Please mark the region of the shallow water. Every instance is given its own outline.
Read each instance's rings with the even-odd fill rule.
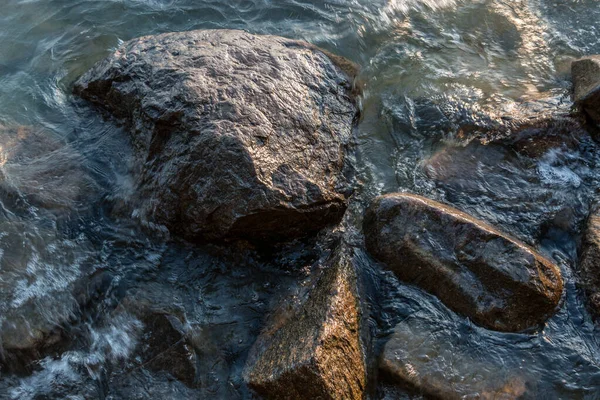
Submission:
[[[582,55],[600,53],[600,4],[595,0],[334,0],[330,1],[270,0],[4,0],[0,14],[0,125],[9,127],[0,139],[0,256],[0,324],[3,344],[16,338],[24,345],[57,325],[62,328],[49,354],[41,354],[39,363],[24,365],[13,359],[14,371],[0,371],[0,399],[249,398],[240,376],[246,355],[278,295],[295,287],[306,277],[313,254],[293,247],[274,260],[249,251],[233,257],[211,246],[199,248],[166,239],[162,233],[143,228],[120,212],[132,189],[130,174],[134,167],[125,132],[82,107],[70,93],[75,79],[125,40],[144,35],[204,28],[232,28],[304,39],[353,60],[361,66],[363,120],[358,131],[359,177],[363,186],[356,197],[350,222],[358,231],[362,206],[376,195],[404,189],[448,202],[535,246],[559,264],[567,282],[564,304],[543,330],[527,334],[500,334],[474,326],[425,293],[400,283],[365,255],[364,280],[371,289],[372,327],[378,348],[397,324],[435,342],[428,352],[443,356],[456,349],[477,362],[492,360],[523,376],[526,398],[600,398],[600,350],[597,333],[573,279],[582,224],[600,186],[599,151],[586,134],[532,156],[497,144],[468,143],[460,133],[460,119],[491,112],[510,113],[516,101],[550,98],[568,108],[570,60]],[[193,343],[198,376],[194,390],[137,360],[136,347],[146,339],[146,323],[135,314],[140,308],[176,314]],[[372,398],[395,398],[402,395],[385,386],[373,390]],[[482,379],[492,379],[497,370],[481,368]],[[460,380],[469,368],[455,368]]]

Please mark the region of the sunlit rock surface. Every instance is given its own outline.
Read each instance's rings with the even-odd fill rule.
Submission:
[[[562,276],[558,267],[526,245],[503,234],[494,228],[456,209],[416,195],[398,193],[377,197],[365,214],[364,228],[367,248],[372,255],[385,264],[402,280],[416,285],[436,295],[450,308],[470,318],[476,323],[492,329],[503,331],[518,331],[539,326],[554,313],[561,298],[563,286]]]
[[[578,274],[580,283],[586,292],[588,299],[589,308],[596,317],[600,316],[600,208],[597,204],[592,210],[588,219],[583,238]]]
[[[586,57],[572,62],[572,76],[574,87],[574,100],[596,123],[600,123],[600,55]]]
[[[140,170],[137,214],[150,221],[166,225],[171,232],[193,239],[200,238],[244,237],[254,239],[265,237],[281,239],[303,235],[340,219],[346,207],[346,200],[351,191],[348,154],[357,110],[352,95],[353,65],[333,56],[337,63],[309,43],[271,36],[258,36],[231,29],[174,33],[144,37],[128,42],[82,77],[74,87],[78,95],[107,110],[130,127],[133,143],[139,155]]]
[[[529,397],[534,394],[527,385],[536,381],[522,371],[507,364],[495,354],[477,348],[474,344],[463,338],[461,333],[446,329],[442,326],[436,330],[428,330],[423,322],[417,318],[410,318],[397,325],[384,348],[380,360],[380,369],[382,377],[389,382],[432,398],[441,399],[466,399],[505,400],[521,398],[526,393]]]
[[[250,353],[244,375],[251,388],[268,399],[363,399],[365,395],[366,377],[365,357],[360,333],[361,317],[355,267],[351,250],[343,245],[334,250],[329,260],[322,265],[323,270],[296,304],[288,304],[293,310],[285,310],[285,304],[274,316],[257,340]]]

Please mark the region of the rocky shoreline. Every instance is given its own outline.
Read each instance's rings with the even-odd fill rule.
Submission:
[[[211,247],[223,259],[265,256],[274,266],[294,252],[307,256],[296,268],[311,270],[300,291],[282,292],[279,304],[272,306],[248,352],[241,378],[255,394],[267,399],[366,399],[377,390],[378,380],[436,398],[518,398],[526,392],[527,377],[507,374],[500,360],[476,360],[461,350],[465,343],[455,342],[457,353],[440,356],[443,341],[455,339],[428,335],[412,321],[398,325],[380,348],[373,345],[368,323],[371,294],[360,284],[362,272],[356,251],[366,251],[381,269],[391,271],[398,280],[434,295],[451,311],[482,329],[523,333],[539,331],[561,307],[566,283],[561,268],[535,248],[456,208],[415,194],[389,193],[355,206],[364,211],[363,232],[354,232],[344,219],[358,184],[355,174],[354,135],[360,116],[356,77],[358,70],[352,63],[305,42],[228,30],[206,30],[147,36],[127,42],[75,82],[74,94],[129,133],[136,161],[132,199],[113,210],[116,215],[133,218],[151,231],[166,233],[173,240]],[[553,148],[578,146],[581,135],[593,135],[600,120],[600,57],[589,57],[573,63],[574,107],[571,111],[527,103],[512,115],[489,115],[484,125],[462,121],[460,131],[470,139],[463,146],[449,147],[423,163],[436,180],[453,188],[453,176],[470,172],[461,165],[481,152],[503,145],[526,159],[538,158]],[[132,326],[144,339],[137,349],[139,368],[166,374],[192,388],[198,386],[199,354],[186,317],[131,301],[122,301],[115,312],[139,313],[140,326]],[[1,365],[8,367],[20,359],[19,373],[28,372],[30,362],[65,350],[59,321],[40,323],[37,337],[28,339],[19,333],[26,328],[16,317],[1,324]],[[577,283],[586,291],[593,314],[600,315],[600,213],[595,206],[589,216],[581,251]],[[46,198],[9,188],[2,189],[59,210],[79,195],[80,180],[66,175],[60,185],[72,185],[72,198],[60,198],[45,190]],[[493,382],[477,378],[457,383],[450,372],[455,363],[472,375],[477,368],[497,371],[498,379]],[[573,232],[583,217],[570,215],[568,211],[545,216],[543,223]],[[416,346],[436,356],[413,359]],[[16,135],[14,151],[27,135]],[[88,276],[72,280],[77,289]],[[99,278],[97,291],[105,290]]]

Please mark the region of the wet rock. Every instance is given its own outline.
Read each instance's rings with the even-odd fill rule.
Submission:
[[[151,371],[159,372],[163,371],[168,373],[176,379],[191,387],[196,386],[196,368],[197,358],[193,348],[188,342],[186,337],[185,330],[180,320],[176,317],[172,315],[155,313],[149,315],[142,321],[145,327],[145,331],[140,341],[140,347],[139,351],[141,355],[143,367]]]
[[[572,72],[572,76],[574,87],[574,102],[581,107],[595,122],[600,123],[600,56],[596,55],[587,57],[574,61],[571,66]]]
[[[128,42],[82,77],[75,85],[75,93],[106,110],[129,126],[140,164],[136,214],[149,221],[164,224],[171,232],[192,239],[213,239],[232,237],[283,239],[302,235],[339,221],[346,207],[346,200],[351,191],[349,153],[357,110],[352,93],[352,64],[334,61],[317,48],[307,43],[273,36],[258,36],[231,30],[209,30],[147,36]]]
[[[467,143],[447,143],[419,164],[423,181],[418,184],[437,189],[449,203],[460,204],[461,208],[476,216],[484,216],[497,219],[489,221],[505,230],[509,231],[530,244],[535,244],[552,231],[559,231],[573,237],[578,234],[578,225],[586,218],[590,193],[587,183],[594,178],[589,168],[588,153],[592,140],[579,119],[568,116],[555,116],[550,118],[534,120],[534,123],[521,125],[507,137],[488,141],[473,140]]]
[[[459,103],[455,104],[447,103],[442,106],[448,118],[457,128],[456,138],[461,139],[471,139],[475,138],[484,143],[501,140],[517,141],[524,137],[541,136],[556,137],[557,133],[567,131],[572,127],[581,129],[578,120],[571,115],[570,110],[571,103],[561,96],[530,99],[526,101],[505,101],[496,109],[487,108],[479,110],[475,105]],[[540,137],[539,142],[543,142]]]
[[[93,257],[88,238],[72,226],[68,226],[69,233],[63,235],[57,227],[69,224],[70,211],[90,205],[85,201],[92,192],[91,181],[83,171],[81,155],[72,147],[55,137],[52,132],[39,128],[24,126],[0,126],[0,255],[0,363],[0,369],[4,371],[30,372],[34,361],[48,354],[55,355],[70,341],[64,327],[76,318],[79,308],[76,292],[77,286],[83,284],[92,268]]]
[[[482,351],[449,327],[440,326],[433,331],[416,318],[410,318],[396,326],[392,335],[383,350],[380,360],[380,371],[384,380],[428,397],[439,399],[463,399],[467,398],[488,399],[520,399],[525,393],[530,394],[527,385],[532,378],[519,369],[509,365],[499,356],[487,351]]]
[[[588,305],[590,310],[595,317],[600,316],[600,208],[597,204],[592,210],[589,216],[582,243],[581,253],[579,263],[579,282],[588,297]]]
[[[416,195],[398,193],[377,197],[365,214],[364,227],[367,248],[370,253],[385,264],[403,281],[414,284],[437,296],[450,308],[470,318],[476,323],[491,329],[502,331],[518,331],[539,326],[554,313],[562,295],[563,283],[559,268],[524,244],[503,234],[494,228],[456,209]]]
[[[54,137],[52,133],[39,128],[24,126],[0,126],[0,135],[2,142],[0,149],[0,199],[5,206],[12,208],[12,212],[23,214],[30,212],[30,205],[54,212],[61,212],[73,209],[90,194],[92,187],[91,181],[83,169],[81,155],[70,146]]]
[[[33,361],[62,347],[68,337],[63,330],[78,316],[79,310],[76,291],[93,269],[93,265],[95,260],[91,246],[86,237],[82,235],[75,238],[66,238],[54,231],[41,226],[39,221],[24,221],[7,218],[0,218],[0,248],[2,255],[0,262],[0,369],[26,371],[31,369]]]
[[[366,381],[365,359],[360,334],[360,310],[354,266],[350,250],[342,246],[334,252],[308,291],[291,310],[277,312],[255,343],[250,352],[244,374],[245,379],[252,389],[269,399],[363,399]]]

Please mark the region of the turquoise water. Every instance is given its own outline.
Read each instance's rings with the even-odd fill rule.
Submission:
[[[358,231],[362,206],[378,194],[407,189],[446,202],[492,223],[537,248],[560,264],[567,281],[564,304],[542,331],[525,334],[500,334],[479,328],[449,311],[434,298],[400,283],[369,260],[362,274],[373,290],[368,300],[373,304],[372,326],[377,348],[395,325],[409,318],[424,336],[436,331],[441,339],[440,355],[457,345],[483,363],[494,358],[526,378],[525,398],[600,398],[599,337],[573,279],[582,224],[599,187],[598,146],[587,136],[578,137],[574,144],[552,148],[534,159],[497,145],[466,145],[450,115],[508,114],[519,101],[547,98],[568,108],[570,61],[582,55],[600,53],[600,4],[593,0],[422,0],[248,1],[136,0],[4,0],[0,6],[0,124],[10,128],[0,139],[0,169],[4,180],[0,200],[0,322],[6,337],[27,337],[60,326],[66,338],[56,351],[18,373],[0,370],[0,399],[250,398],[240,376],[245,357],[277,295],[306,277],[295,267],[311,258],[298,249],[297,259],[265,260],[252,256],[234,259],[212,248],[197,248],[147,233],[117,211],[132,189],[130,173],[134,167],[125,132],[82,107],[70,93],[74,79],[125,41],[142,35],[206,28],[234,28],[307,40],[360,64],[363,118],[358,130],[359,177],[362,184],[350,219]],[[197,342],[198,387],[192,389],[157,372],[138,367],[134,349],[143,338],[143,324],[130,311],[141,304],[181,313]],[[373,389],[372,398],[394,398],[401,395],[384,386]],[[494,379],[493,371],[481,370],[484,379]]]

